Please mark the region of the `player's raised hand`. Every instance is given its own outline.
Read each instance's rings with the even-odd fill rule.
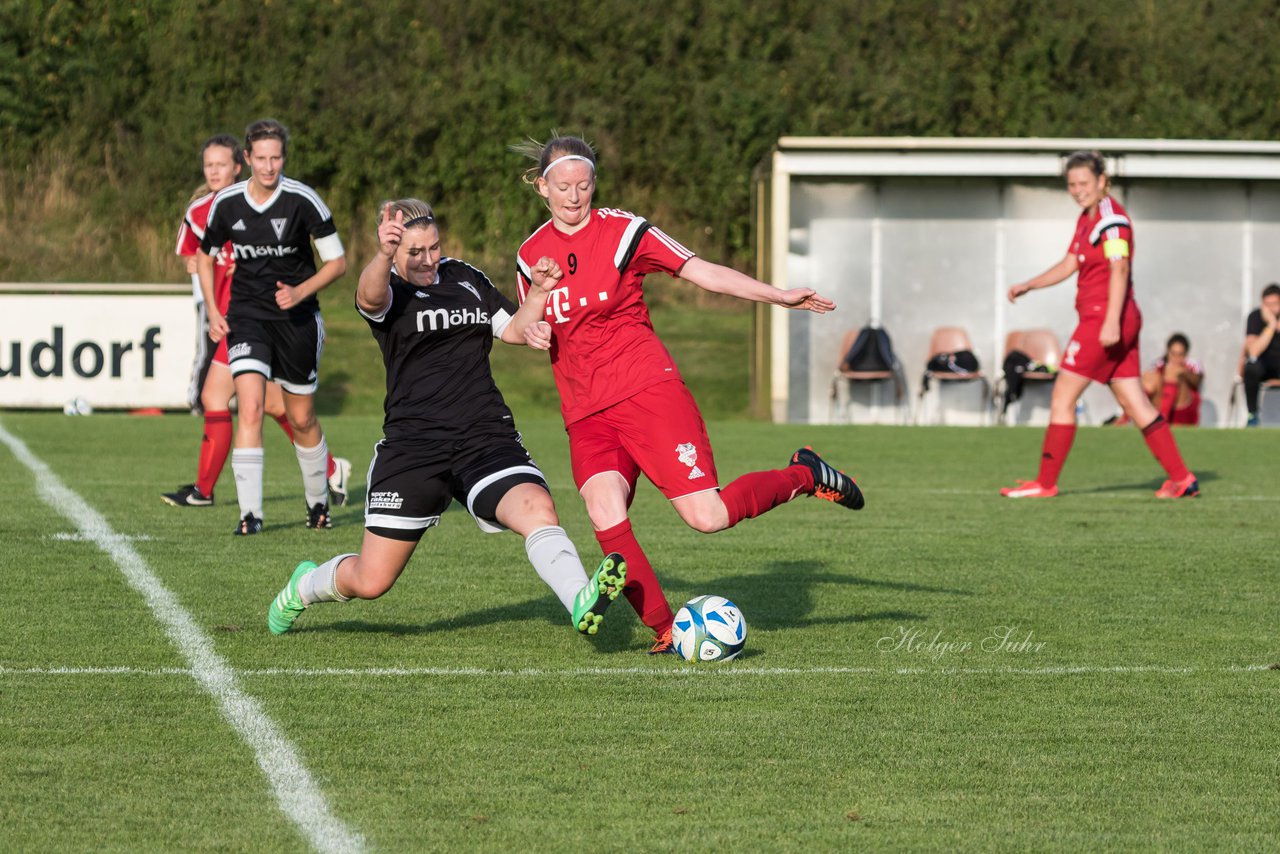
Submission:
[[[815,313],[822,314],[832,311],[836,307],[834,302],[809,288],[795,288],[781,292],[781,304],[788,308],[800,310],[807,310]]]
[[[275,294],[275,300],[278,306],[284,310],[288,310],[301,302],[302,298],[298,293],[298,288],[294,286],[290,286],[277,280],[277,290]]]
[[[404,231],[404,224],[403,211],[397,210],[393,219],[391,213],[391,206],[388,202],[383,208],[381,221],[378,228],[378,234],[379,246],[381,254],[388,258],[392,258],[401,242]]]
[[[551,326],[548,322],[540,320],[526,327],[524,331],[525,343],[531,348],[541,350],[549,350],[551,345]]]
[[[557,262],[552,258],[543,256],[531,267],[531,279],[534,286],[541,290],[550,291],[555,289],[563,276],[563,272]]]

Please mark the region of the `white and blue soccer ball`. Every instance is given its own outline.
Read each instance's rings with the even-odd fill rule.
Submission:
[[[687,661],[727,661],[737,656],[744,647],[747,631],[745,619],[736,605],[722,596],[702,595],[688,601],[676,614],[672,629],[673,644],[678,654]]]

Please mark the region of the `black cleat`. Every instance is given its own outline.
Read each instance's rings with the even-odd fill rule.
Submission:
[[[827,464],[811,447],[807,446],[796,451],[791,459],[791,465],[804,465],[812,472],[815,485],[814,496],[831,501],[852,510],[860,510],[865,506],[865,500],[862,492],[852,477]]]
[[[233,534],[239,536],[246,536],[260,533],[263,529],[263,520],[258,518],[253,513],[248,513],[242,518],[233,531]]]
[[[171,493],[163,493],[161,497],[164,502],[174,507],[204,507],[213,505],[214,499],[212,494],[206,496],[199,490],[195,484],[188,484]]]
[[[317,503],[311,507],[308,513],[307,528],[312,529],[330,529],[333,527],[328,504]]]

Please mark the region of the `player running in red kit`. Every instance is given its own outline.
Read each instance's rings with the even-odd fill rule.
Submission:
[[[1124,208],[1108,194],[1109,184],[1101,154],[1083,151],[1072,154],[1066,164],[1067,190],[1082,209],[1066,256],[1048,271],[1008,289],[1010,303],[1032,290],[1052,286],[1076,274],[1078,325],[1067,346],[1053,390],[1049,425],[1045,434],[1038,478],[1000,491],[1009,498],[1040,498],[1058,495],[1057,480],[1076,434],[1076,403],[1091,382],[1106,383],[1131,422],[1140,428],[1153,455],[1169,475],[1155,495],[1159,498],[1193,497],[1199,494],[1198,480],[1186,468],[1168,425],[1142,388],[1138,344],[1142,318],[1134,299],[1131,266],[1134,245],[1132,224]]]
[[[522,301],[528,296],[534,264],[542,257],[553,258],[565,275],[548,299],[543,321],[529,328],[529,344],[549,350],[570,446],[573,474],[603,552],[626,554],[629,575],[624,592],[644,623],[656,633],[653,653],[670,652],[672,613],[653,570],[632,531],[627,513],[641,472],[668,498],[685,523],[703,533],[719,532],[801,495],[816,495],[856,510],[865,502],[854,479],[827,464],[810,448],[799,449],[784,468],[747,474],[721,488],[703,418],[676,365],[653,329],[641,289],[646,273],[665,272],[712,292],[823,314],[834,309],[834,303],[809,288],[780,290],[726,267],[704,261],[644,219],[622,211],[592,208],[596,156],[590,145],[578,137],[558,137],[543,145],[533,143],[521,149],[538,163],[527,175],[549,210],[552,218],[526,240],[518,252],[518,293]]]

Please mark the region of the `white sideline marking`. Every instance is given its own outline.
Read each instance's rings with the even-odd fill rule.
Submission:
[[[92,541],[90,538],[78,532],[60,532],[52,535],[47,538],[54,541],[65,542],[81,542]],[[142,534],[140,535],[117,535],[122,540],[131,542],[148,541],[153,539],[148,535]]]
[[[1240,673],[1277,669],[1271,664],[1233,665],[1219,667],[1121,666],[1059,666],[1035,668],[978,668],[974,667],[896,668],[853,667],[769,668],[743,666],[730,663],[716,667],[685,666],[673,668],[638,667],[593,667],[554,669],[491,669],[462,667],[382,668],[273,668],[237,670],[236,674],[243,677],[276,676],[303,678],[350,676],[374,678],[447,677],[467,676],[509,678],[577,677],[582,676],[684,676],[745,677],[809,675],[932,676],[982,675],[1049,676],[1101,674],[1140,674],[1187,675],[1197,673]],[[95,675],[184,676],[194,675],[191,670],[182,668],[139,668],[119,666],[115,667],[96,667],[0,668],[0,675]]]
[[[998,488],[986,490],[951,488],[919,488],[894,486],[875,487],[876,492],[897,492],[915,494],[942,495],[952,495],[982,497],[998,496]],[[1208,496],[1215,502],[1260,502],[1267,503],[1280,502],[1280,496],[1248,494],[1240,495],[1223,495],[1214,493]],[[1089,492],[1061,492],[1059,497],[1095,499],[1096,498],[1130,498],[1136,495],[1134,490],[1117,490],[1111,491]],[[1201,498],[1207,497],[1202,493]]]
[[[0,440],[33,473],[40,498],[78,528],[80,534],[112,558],[130,586],[143,596],[151,611],[191,667],[185,670],[156,669],[155,673],[179,673],[192,677],[218,704],[223,716],[253,750],[259,765],[270,784],[280,807],[315,849],[324,852],[362,851],[365,842],[334,816],[296,750],[254,698],[244,693],[236,683],[236,673],[215,651],[212,642],[175,597],[152,572],[128,539],[114,532],[104,517],[60,481],[54,472],[0,424]],[[127,669],[105,668],[103,672],[131,672]]]

